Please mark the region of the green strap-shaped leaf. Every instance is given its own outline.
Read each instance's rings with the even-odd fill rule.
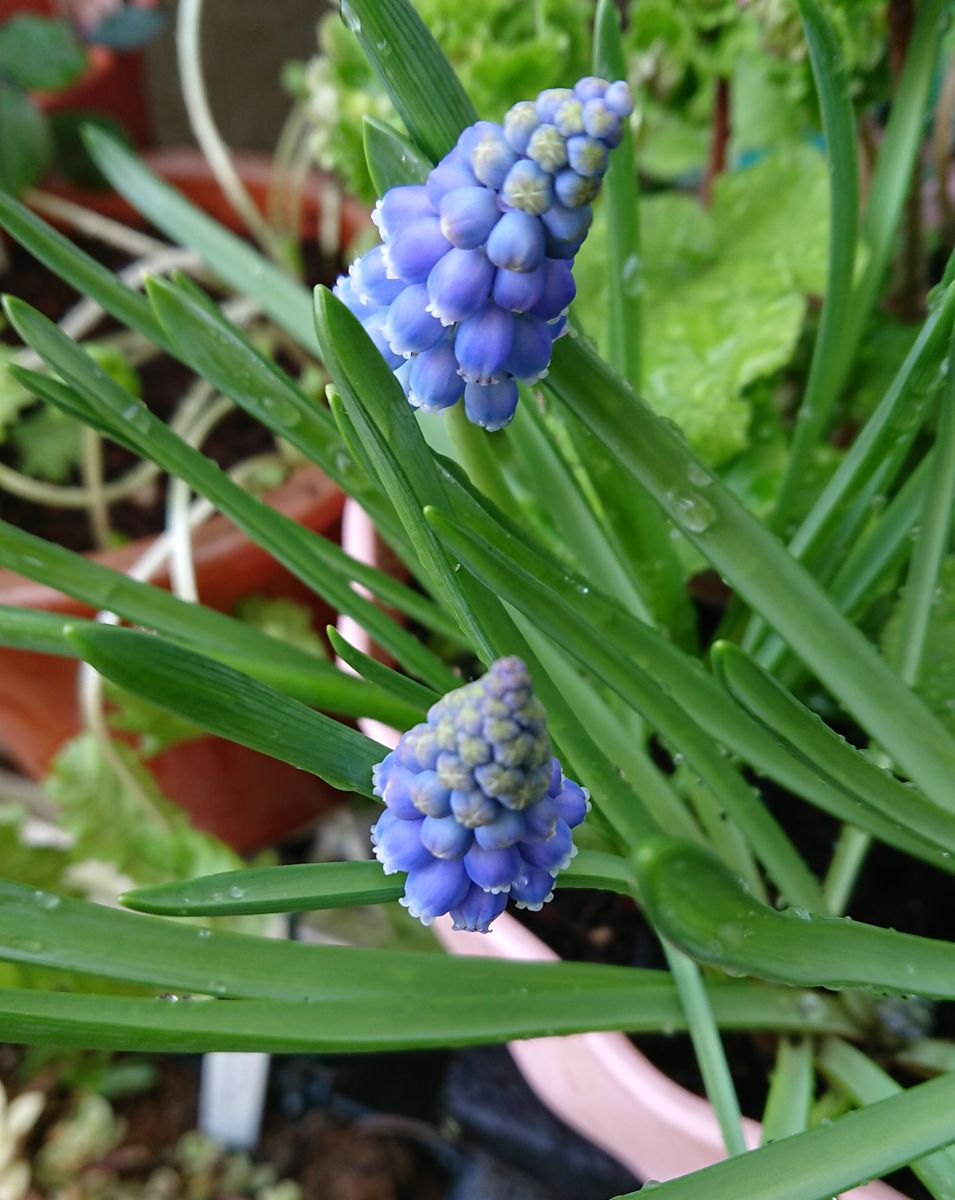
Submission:
[[[153,636],[113,626],[86,624],[66,632],[78,655],[119,686],[189,720],[208,731],[314,773],[337,788],[371,794],[371,767],[385,756],[386,748],[274,689],[226,665]]]
[[[403,892],[405,875],[386,876],[377,862],[307,864],[246,869],[136,890],[121,897],[124,905],[137,911],[162,915],[225,915],[307,911],[361,904],[377,904],[396,900]],[[627,861],[602,852],[582,851],[558,878],[559,886],[598,888],[630,895],[635,881]]]
[[[212,271],[238,292],[256,297],[267,314],[302,346],[313,353],[317,351],[307,291],[283,271],[203,212],[148,168],[136,153],[101,129],[91,125],[84,128],[84,138],[94,161],[113,187],[150,222],[178,243],[195,251]]]
[[[269,1036],[281,1037],[285,1003],[308,1002],[347,1010],[353,1003],[367,1005],[377,1016],[365,1036],[385,1036],[390,1020],[383,1021],[382,997],[419,1007],[424,1024],[431,1000],[475,1001],[474,1019],[488,1027],[497,1019],[498,1039],[507,1036],[507,1020],[523,1013],[535,1021],[537,1010],[563,1013],[564,1029],[641,1028],[639,995],[677,998],[666,972],[565,962],[525,963],[410,952],[313,945],[216,931],[73,900],[0,879],[0,959],[149,986],[173,992],[283,1002],[276,1006],[274,1022],[264,1022],[265,1006],[258,1007],[260,1048]],[[854,1029],[838,1005],[822,997],[807,1003],[807,992],[729,981],[712,985],[711,998],[718,1019],[732,1027],[824,1032],[852,1037]],[[387,1035],[393,1045],[413,1044],[417,1035],[410,1025],[406,1041],[398,1020]],[[148,1024],[149,1001],[139,1009],[141,1023]],[[339,1049],[350,1046],[339,1025]],[[3,1035],[9,1040],[13,1031],[5,1022]],[[546,1005],[548,995],[561,1005]]]
[[[727,868],[709,851],[689,843],[662,837],[648,840],[634,855],[641,901],[657,929],[692,957],[764,979],[800,985],[834,988],[877,987],[895,992],[950,999],[955,997],[955,944],[888,930],[843,918],[816,916],[803,909],[775,910],[756,902]]]
[[[435,162],[452,149],[462,128],[476,121],[477,115],[460,82],[425,24],[409,0],[346,0],[342,8],[343,19],[356,35],[366,56],[385,87],[413,140],[428,157]]]
[[[739,1200],[743,1197],[765,1200],[825,1200],[892,1171],[953,1141],[951,1112],[955,1101],[955,1076],[948,1076],[914,1087],[901,1096],[890,1098],[810,1131],[661,1184],[654,1189],[654,1200]],[[620,1196],[615,1200],[641,1200],[639,1191]]]
[[[843,1041],[833,1038],[826,1041],[819,1056],[819,1063],[822,1073],[860,1104],[867,1105],[903,1093],[904,1089],[888,1074],[861,1051]],[[955,1194],[955,1153],[949,1148],[913,1162],[912,1169],[928,1190],[939,1200]]]
[[[817,0],[798,0],[821,108],[829,169],[830,218],[827,286],[806,387],[794,428],[789,458],[771,521],[774,529],[785,530],[793,503],[803,485],[806,469],[816,446],[827,430],[845,374],[847,353],[850,357],[855,348],[846,344],[845,329],[852,319],[853,285],[858,236],[859,188],[855,115],[850,90],[850,82],[840,42]]]
[[[619,420],[619,412],[630,396],[625,386],[580,338],[568,337],[556,342],[548,388],[599,436],[619,464],[645,486],[686,535],[740,595],[774,627],[815,674],[898,763],[907,775],[940,806],[954,808],[951,783],[955,770],[955,741],[921,700],[897,678],[865,636],[840,615],[816,583],[774,538],[692,454],[681,437],[640,402],[630,404],[626,423]]]
[[[0,605],[0,644],[15,649],[72,657],[77,653],[66,638],[66,630],[74,620],[56,613],[49,613],[31,609]]]
[[[880,811],[889,820],[904,822],[906,827],[951,853],[955,853],[955,817],[903,784],[849,744],[738,648],[725,642],[714,645],[712,656],[715,670],[734,699],[808,764],[814,764],[848,792]]]
[[[410,679],[352,646],[338,631],[334,626],[329,626],[326,631],[335,653],[361,677],[376,684],[384,691],[391,693],[416,710],[418,720],[422,720],[428,708],[440,698],[438,693]]]
[[[365,114],[362,125],[364,150],[373,185],[378,196],[382,196],[392,187],[425,182],[432,166],[432,162],[408,140],[387,124]]]

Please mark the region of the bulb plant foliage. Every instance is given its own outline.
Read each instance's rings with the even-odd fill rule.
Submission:
[[[883,878],[944,887],[955,873],[955,748],[950,713],[951,512],[955,495],[955,264],[947,266],[852,438],[838,423],[869,316],[890,294],[887,281],[921,144],[947,5],[922,0],[860,221],[857,112],[840,36],[819,0],[798,0],[830,157],[826,288],[815,329],[777,389],[767,377],[748,457],[714,468],[642,400],[654,328],[632,273],[643,262],[629,89],[616,6],[604,0],[595,12],[593,75],[561,78],[484,120],[408,0],[350,0],[346,26],[380,77],[407,133],[372,123],[365,130],[381,243],[315,295],[194,209],[117,142],[94,130],[89,143],[100,169],[153,226],[202,257],[228,289],[251,298],[328,376],[326,408],[194,284],[173,275],[133,291],[8,196],[0,196],[0,224],[116,318],[172,354],[317,464],[362,506],[419,584],[413,589],[271,511],[160,421],[63,331],[14,296],[4,301],[9,322],[37,357],[10,367],[18,385],[181,478],[367,634],[361,646],[333,631],[337,663],[49,545],[0,521],[0,562],[116,614],[124,627],[10,608],[0,611],[0,642],[84,660],[113,684],[193,725],[264,752],[378,804],[365,861],[229,870],[133,890],[115,908],[0,880],[0,959],[23,973],[2,978],[0,1018],[7,1041],[163,1050],[352,1051],[458,1045],[605,1030],[688,1032],[724,1139],[727,1160],[656,1187],[660,1200],[821,1200],[910,1164],[935,1200],[954,1194],[955,1046],[931,1020],[955,999],[955,942],[944,923],[918,937],[905,912],[875,925],[855,899],[874,841],[891,861]],[[505,961],[281,942],[173,920],[399,903],[457,944],[475,930],[501,941],[507,900],[532,911],[572,886],[628,895],[660,939],[668,969]],[[748,1154],[720,1031],[751,1029],[774,1051],[761,1148]],[[603,304],[575,294],[574,266],[594,208],[605,219]],[[752,511],[737,498],[744,476],[774,479]],[[772,237],[734,243],[779,267]],[[766,181],[741,169],[725,181],[731,196]],[[86,992],[56,989],[63,972],[93,980]],[[693,11],[723,21],[730,6],[698,4]]]

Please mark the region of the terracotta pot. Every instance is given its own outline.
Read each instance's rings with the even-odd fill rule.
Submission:
[[[245,227],[223,194],[200,152],[192,147],[161,147],[144,153],[144,161],[158,174],[221,224],[236,232],[245,233]],[[358,232],[370,225],[368,209],[353,197],[340,195],[329,177],[314,171],[307,178],[303,187],[300,220],[300,234],[303,240],[315,240],[323,222],[323,205],[332,194],[342,205],[337,220],[339,244],[346,248]],[[88,191],[55,179],[44,184],[45,189],[65,198],[93,208],[104,215],[131,225],[141,226],[145,224],[141,215],[116,193]],[[271,159],[266,155],[254,152],[237,152],[232,157],[240,177],[259,209],[265,212],[272,171]]]
[[[307,824],[337,795],[317,778],[231,742],[207,736],[169,748],[148,763],[165,794],[185,808],[197,824],[240,850],[253,849]],[[41,778],[58,748],[81,728],[76,699],[77,663],[67,659],[13,650],[1,650],[0,663],[0,747],[28,775]],[[202,602],[228,612],[241,597],[250,594],[283,595],[313,603],[319,629],[335,615],[259,547],[252,543],[225,518],[217,515],[198,530],[194,539],[197,582]],[[274,506],[303,525],[335,535],[342,506],[342,493],[314,466],[298,472],[268,498]],[[8,571],[0,571],[0,603],[90,617],[92,610],[72,599]],[[90,556],[122,571],[147,549],[148,538]],[[164,575],[155,582],[169,586]]]
[[[719,1126],[711,1105],[706,1100],[676,1084],[643,1055],[623,1033],[599,1032],[510,1042],[509,1049],[522,1074],[539,1099],[561,1120],[613,1156],[642,1180],[668,1180],[711,1165],[725,1157]],[[491,935],[454,932],[449,917],[435,923],[434,931],[447,952],[459,955],[527,961],[553,961],[559,956],[506,912],[496,919]],[[377,543],[372,522],[355,502],[347,499],[343,524],[343,546],[353,557],[374,564]],[[902,1194],[878,1181],[842,1194],[845,1200],[908,1200]],[[399,732],[377,723],[358,722],[366,733],[393,748]],[[349,623],[347,638],[367,653],[371,640],[355,623]],[[760,1125],[746,1118],[743,1133],[749,1149],[760,1144]]]

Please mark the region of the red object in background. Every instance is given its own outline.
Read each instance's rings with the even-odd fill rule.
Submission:
[[[102,45],[93,45],[89,48],[90,64],[88,72],[74,84],[59,91],[34,93],[37,103],[48,114],[83,111],[112,117],[120,123],[139,148],[153,144],[152,126],[147,99],[144,53],[140,50],[118,53]],[[56,4],[53,0],[0,0],[0,23],[17,15],[32,14],[71,20],[71,4]],[[155,8],[155,0],[142,0],[138,7]]]

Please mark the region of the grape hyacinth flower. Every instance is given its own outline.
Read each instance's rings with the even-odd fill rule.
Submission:
[[[456,930],[486,932],[512,896],[518,906],[536,910],[552,898],[554,878],[576,855],[571,830],[582,822],[590,806],[587,790],[564,776],[558,760],[552,756],[544,709],[534,694],[526,666],[518,657],[496,660],[481,679],[450,692],[429,709],[427,720],[402,735],[396,747],[373,770],[374,793],[382,798],[386,807],[371,831],[372,844],[386,874],[408,872],[402,904],[425,925],[450,912]]]
[[[426,184],[394,187],[380,199],[372,216],[383,242],[354,263],[333,290],[362,323],[414,406],[428,412],[449,408],[463,398],[468,420],[490,431],[501,429],[514,417],[520,383],[534,384],[548,372],[553,341],[565,331],[567,310],[575,295],[572,262],[587,234],[610,150],[619,143],[633,104],[627,84],[585,76],[571,89],[554,87],[512,107],[501,125],[481,120],[462,133],[454,149],[431,171]]]

